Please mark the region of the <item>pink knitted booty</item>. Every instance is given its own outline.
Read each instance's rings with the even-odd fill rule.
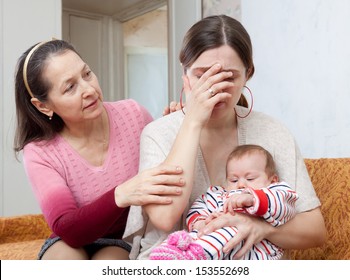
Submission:
[[[203,248],[199,245],[193,242],[191,237],[188,232],[183,230],[179,231],[173,233],[169,235],[167,240],[163,243],[157,247],[153,249],[150,255],[150,260],[205,260],[207,259]]]

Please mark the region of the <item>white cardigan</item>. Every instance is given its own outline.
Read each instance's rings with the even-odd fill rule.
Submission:
[[[298,147],[293,137],[287,129],[280,123],[265,114],[253,111],[248,117],[243,119],[238,118],[238,137],[239,145],[248,144],[255,144],[260,145],[269,151],[272,155],[275,161],[280,180],[285,181],[298,192],[299,198],[296,205],[298,213],[314,209],[320,206],[320,202],[314,190],[302,157]],[[171,148],[184,117],[182,111],[178,111],[158,119],[146,126],[142,133],[140,151],[140,171],[156,166],[163,162],[168,154]],[[151,250],[167,238],[169,232],[164,232],[157,229],[149,222],[147,217],[140,206],[131,206],[129,214],[126,229],[123,238],[133,246],[130,255],[130,259],[148,259]],[[181,219],[171,232],[185,228],[186,215],[190,206],[193,202],[200,194],[204,193],[210,184],[209,178],[204,160],[200,149],[198,149],[193,189],[188,206]],[[246,109],[241,107],[237,107],[238,115],[246,115]]]

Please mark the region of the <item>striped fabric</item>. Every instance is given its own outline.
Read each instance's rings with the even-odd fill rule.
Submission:
[[[207,192],[197,199],[193,204],[187,216],[187,223],[191,236],[195,242],[199,244],[203,247],[210,259],[233,259],[235,254],[243,245],[243,241],[231,251],[225,254],[221,251],[226,243],[237,234],[237,228],[233,227],[226,227],[218,230],[208,235],[207,234],[198,239],[196,231],[191,231],[193,223],[199,220],[207,218],[211,213],[223,211],[223,206],[226,199],[233,195],[249,192],[255,197],[255,203],[252,207],[241,209],[237,209],[238,212],[259,216],[271,225],[276,227],[285,223],[296,215],[295,204],[298,197],[297,193],[290,188],[285,182],[280,182],[258,190],[249,188],[242,190],[233,190],[228,192],[222,186],[212,186],[208,188]],[[262,240],[243,256],[242,259],[262,260],[267,259],[280,259],[283,254],[283,250],[267,240]]]

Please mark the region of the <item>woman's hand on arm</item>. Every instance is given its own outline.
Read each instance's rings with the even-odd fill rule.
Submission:
[[[118,206],[122,208],[134,205],[140,206],[150,204],[169,204],[173,201],[172,197],[181,195],[183,186],[186,184],[182,176],[183,171],[180,167],[163,164],[158,166],[141,172],[132,178],[115,188],[115,201]]]

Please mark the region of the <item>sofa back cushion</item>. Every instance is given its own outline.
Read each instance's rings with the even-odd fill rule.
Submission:
[[[307,167],[313,184],[317,194],[321,202],[321,209],[327,230],[327,239],[324,245],[321,247],[304,250],[294,250],[290,253],[293,259],[314,259],[323,260],[321,259],[331,260],[350,259],[350,158],[330,158],[324,159],[306,159],[305,162]]]

